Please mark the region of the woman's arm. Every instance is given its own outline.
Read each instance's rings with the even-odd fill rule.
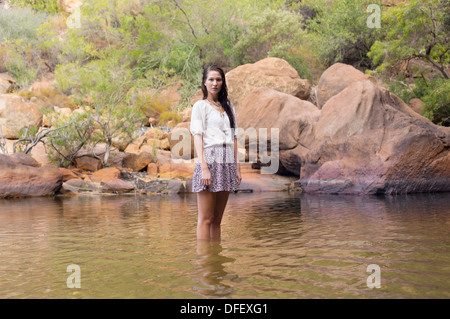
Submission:
[[[202,183],[205,185],[210,185],[211,183],[211,177],[210,172],[208,168],[204,152],[203,142],[203,138],[201,134],[198,134],[194,135],[194,146],[201,166],[202,172]]]

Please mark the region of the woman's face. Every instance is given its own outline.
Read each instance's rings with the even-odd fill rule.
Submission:
[[[221,75],[218,71],[213,70],[208,72],[207,77],[204,83],[204,84],[207,89],[208,93],[212,95],[213,96],[217,96],[219,93],[222,87],[223,81]]]

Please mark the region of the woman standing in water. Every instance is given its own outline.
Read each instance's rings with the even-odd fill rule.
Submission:
[[[190,131],[194,138],[195,149],[198,157],[193,176],[192,191],[197,193],[198,214],[197,239],[218,241],[221,237],[221,222],[230,192],[236,191],[241,181],[240,165],[237,160],[237,130],[235,109],[228,99],[227,89],[224,71],[217,66],[213,65],[204,70],[201,87],[203,92],[203,99],[195,103],[192,110]]]

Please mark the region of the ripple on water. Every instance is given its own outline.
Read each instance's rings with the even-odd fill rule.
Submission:
[[[84,197],[57,199],[42,198],[0,201],[0,295],[7,298],[449,298],[450,287],[448,283],[450,243],[448,239],[450,213],[447,207],[450,194],[427,194],[389,197],[367,196],[331,196],[293,195],[286,193],[231,194],[224,217],[221,243],[201,245],[195,237],[197,207],[195,195],[163,197],[153,196]],[[75,291],[66,287],[67,267],[70,263],[80,265],[82,288]],[[382,288],[370,290],[366,284],[369,264],[380,265]]]

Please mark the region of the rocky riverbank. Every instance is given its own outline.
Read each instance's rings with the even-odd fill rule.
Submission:
[[[323,73],[317,86],[312,87],[308,80],[301,79],[296,71],[286,61],[276,58],[267,58],[253,64],[242,65],[226,74],[230,100],[235,105],[240,129],[239,150],[248,163],[242,163],[243,181],[238,191],[302,191],[312,193],[334,193],[357,194],[429,192],[450,191],[450,128],[437,126],[416,112],[408,105],[385,88],[373,78],[348,65],[337,63]],[[181,124],[165,127],[152,127],[152,118],[137,139],[130,141],[116,138],[106,167],[102,167],[105,145],[81,149],[68,169],[55,167],[49,163],[46,145],[40,142],[31,150],[30,157],[19,153],[0,156],[0,197],[37,196],[56,194],[107,193],[176,194],[190,192],[190,185],[195,163],[193,141],[189,133],[191,106],[180,112]],[[39,100],[30,101],[13,94],[0,94],[0,128],[3,135],[0,146],[8,153],[12,153],[21,129],[32,126],[52,127],[39,111]],[[267,175],[261,174],[259,153],[255,163],[249,163],[252,140],[247,137],[248,129],[258,129],[279,128],[279,168],[277,174]],[[167,99],[176,106],[179,86],[167,89]],[[191,99],[192,106],[202,96],[198,92]],[[31,90],[52,84],[40,83],[32,86]],[[177,164],[173,159],[180,156],[187,160]],[[72,110],[55,107],[58,112],[72,112]],[[182,150],[189,150],[187,154],[179,153],[180,145]],[[267,144],[270,153],[271,139],[270,135]]]

